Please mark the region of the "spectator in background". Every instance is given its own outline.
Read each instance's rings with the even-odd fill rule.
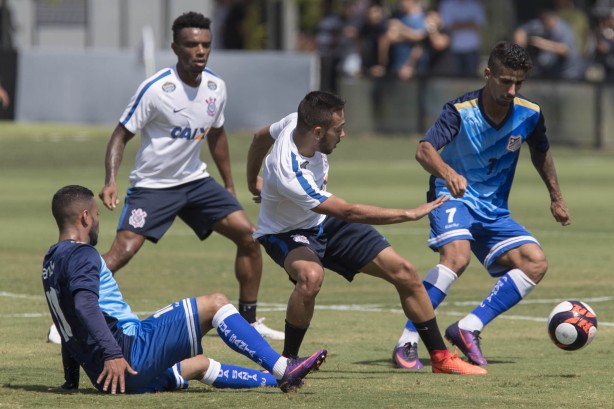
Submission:
[[[242,50],[246,48],[246,42],[247,30],[245,26],[245,22],[247,15],[247,2],[244,0],[230,0],[228,3],[227,10],[221,30],[222,38],[222,48],[230,50]]]
[[[587,57],[591,51],[590,43],[589,39],[591,34],[589,18],[585,12],[577,8],[574,0],[554,0],[554,10],[555,14],[567,23],[573,32],[577,48],[581,57]]]
[[[387,29],[387,22],[381,5],[376,2],[372,2],[368,7],[366,12],[365,19],[359,30],[359,35],[358,40],[361,59],[361,69],[362,75],[377,78],[383,77],[386,73],[386,65],[388,48],[383,46]]]
[[[439,12],[444,24],[450,34],[450,50],[452,57],[452,61],[455,75],[464,76],[477,76],[480,60],[479,52],[481,45],[481,35],[480,31],[482,27],[486,22],[485,13],[482,3],[478,0],[444,0],[440,3]]]
[[[10,100],[8,93],[3,87],[1,83],[0,84],[0,108],[5,109],[9,108]]]
[[[414,76],[420,62],[419,53],[415,52],[412,53],[417,45],[426,38],[425,20],[425,15],[420,0],[398,0],[398,13],[396,17],[389,20],[386,36],[390,47],[388,69],[390,74],[395,76],[403,80],[407,80]]]
[[[357,42],[358,36],[358,24],[355,20],[352,11],[354,0],[342,0],[341,6],[343,10],[339,13],[335,9],[333,0],[324,0],[322,3],[323,10],[322,17],[316,33],[316,42],[320,59],[320,71],[321,69],[320,89],[328,91],[336,92],[338,86],[337,81],[338,72],[341,65],[349,56],[355,57],[358,52]],[[355,68],[348,68],[348,72],[353,71],[356,75],[360,68],[360,63],[354,63]]]
[[[450,42],[450,35],[444,24],[439,13],[435,8],[427,11],[425,18],[425,24],[427,35],[423,44],[426,54],[428,65],[428,73],[434,75],[447,75],[452,74],[449,48]]]
[[[571,79],[580,78],[583,72],[582,63],[577,49],[573,32],[567,23],[554,14],[552,10],[545,9],[540,13],[540,17],[529,21],[518,28],[514,33],[514,42],[527,49],[535,65],[537,75],[544,77]]]
[[[614,9],[607,14],[599,18],[596,34],[595,62],[603,67],[605,78],[609,80],[614,80]]]

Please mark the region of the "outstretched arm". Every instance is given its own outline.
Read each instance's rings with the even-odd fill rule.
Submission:
[[[565,226],[571,224],[571,218],[570,213],[564,200],[559,185],[553,159],[549,150],[543,153],[531,148],[531,159],[534,166],[547,187],[550,197],[551,203],[550,208],[555,220]]]
[[[259,175],[264,159],[274,142],[274,140],[269,131],[269,127],[261,129],[255,133],[247,155],[247,182],[249,191],[253,194],[253,199],[256,203],[260,203],[260,195],[262,187],[262,179]]]
[[[113,210],[119,202],[116,183],[117,174],[121,164],[126,145],[135,135],[129,131],[119,122],[112,134],[107,146],[105,161],[105,183],[99,194],[99,196],[103,203],[108,209]]]
[[[454,198],[459,198],[463,196],[467,187],[467,180],[444,162],[440,155],[430,142],[421,141],[418,146],[415,157],[416,159],[426,171],[435,176],[444,180],[449,191]]]
[[[317,213],[335,217],[350,223],[359,223],[377,225],[383,225],[400,223],[419,220],[448,200],[448,196],[440,196],[434,201],[423,204],[416,208],[412,209],[401,209],[385,208],[363,204],[355,204],[349,203],[339,197],[333,195],[312,210]]]
[[[231,170],[229,155],[229,148],[227,136],[224,127],[212,128],[207,135],[207,140],[210,152],[226,188],[234,196],[236,196]]]

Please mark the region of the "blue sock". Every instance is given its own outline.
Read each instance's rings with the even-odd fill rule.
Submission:
[[[213,318],[213,325],[216,329],[221,339],[232,349],[250,359],[272,373],[274,365],[282,356],[270,347],[270,346],[254,328],[240,315],[235,307],[231,304],[227,304],[218,311]]]
[[[529,293],[536,286],[520,269],[513,269],[500,278],[493,288],[489,296],[482,301],[472,312],[482,323],[485,326],[500,314],[510,309]]]
[[[211,386],[218,388],[229,388],[233,389],[252,388],[267,386],[272,386],[277,387],[278,385],[274,376],[268,372],[263,372],[259,370],[230,365],[222,363],[216,379]]]
[[[434,286],[429,282],[423,281],[423,283],[426,289],[432,304],[433,308],[435,309],[442,303],[446,296],[446,294],[438,288]],[[417,332],[411,320],[408,320],[404,327],[410,331]]]

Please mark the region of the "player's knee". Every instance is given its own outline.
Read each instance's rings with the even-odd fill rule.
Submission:
[[[458,275],[462,274],[466,269],[469,266],[471,258],[470,255],[463,252],[454,252],[456,253],[446,255],[445,257],[441,257],[440,264],[443,264]]]
[[[397,287],[412,288],[418,287],[422,285],[422,281],[417,272],[414,266],[407,260],[403,260],[398,266],[390,275],[393,282]]]
[[[315,298],[319,292],[323,283],[324,275],[322,270],[314,269],[310,269],[299,272],[297,279],[296,288],[303,296],[311,298]]]
[[[538,283],[542,280],[546,273],[548,269],[548,262],[543,252],[540,257],[534,257],[527,263],[527,267],[523,270],[525,273],[533,282]]]
[[[231,302],[228,299],[224,294],[220,293],[211,293],[213,294],[208,294],[197,298],[197,302],[202,302],[206,307],[209,310],[214,314],[220,309]]]

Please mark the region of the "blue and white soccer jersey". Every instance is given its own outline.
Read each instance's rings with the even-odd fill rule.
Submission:
[[[310,210],[324,202],[331,195],[326,190],[329,166],[326,153],[317,152],[311,157],[305,157],[300,154],[293,140],[293,133],[297,123],[297,112],[287,116],[280,121],[270,126],[269,132],[276,141],[265,161],[263,172],[263,187],[261,193],[261,202],[257,228],[254,234],[254,239],[267,234],[281,233],[296,229],[310,229],[320,225],[326,217]]]
[[[476,90],[446,104],[436,122],[428,131],[422,140],[432,144],[446,163],[467,180],[467,188],[463,197],[451,200],[429,214],[431,230],[429,245],[433,250],[455,240],[472,240],[472,249],[474,253],[493,275],[503,271],[494,264],[497,257],[511,249],[527,243],[538,243],[526,230],[509,216],[508,199],[522,143],[526,141],[535,151],[546,152],[550,147],[546,136],[544,118],[539,106],[519,96],[515,98],[507,118],[499,125],[495,125],[484,115],[481,100],[481,90]],[[441,195],[451,195],[442,179],[431,176],[428,200],[432,200]]]
[[[224,112],[227,96],[225,82],[208,69],[204,69],[199,87],[191,87],[182,82],[175,67],[161,70],[141,84],[121,117],[120,121],[127,130],[133,133],[141,132],[141,144],[129,177],[132,187],[165,188],[208,177],[207,166],[200,158],[201,145],[211,128],[220,128],[225,124]]]
[[[99,304],[102,311],[116,320],[124,335],[130,337],[130,341],[123,344],[130,347],[130,351],[124,351],[125,357],[129,360],[130,366],[140,374],[126,378],[126,385],[129,393],[182,389],[187,387],[187,382],[181,377],[178,363],[183,360],[202,353],[200,322],[195,299],[185,299],[165,307],[142,321],[132,311],[129,305],[124,301],[116,281],[101,257]]]
[[[266,158],[263,173],[263,186],[261,194],[261,205],[257,228],[254,236],[262,244],[269,255],[283,268],[286,255],[295,248],[307,245],[320,259],[324,267],[331,269],[351,281],[356,273],[390,244],[370,225],[349,223],[311,211],[331,196],[326,190],[329,166],[326,155],[318,151],[311,157],[305,157],[300,154],[293,140],[293,133],[297,124],[297,113],[292,113],[271,126],[269,132],[276,141],[270,153]]]

